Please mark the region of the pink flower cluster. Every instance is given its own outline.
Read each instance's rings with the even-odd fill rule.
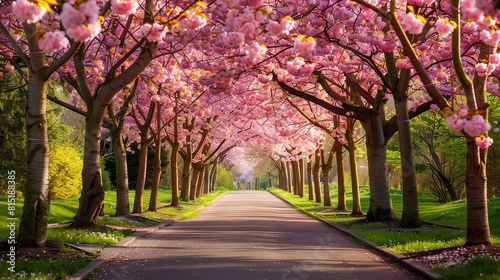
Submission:
[[[422,6],[425,5],[430,5],[436,0],[409,0],[407,1],[408,5]]]
[[[314,68],[315,65],[311,63],[306,63],[303,58],[299,57],[297,57],[292,60],[287,62],[287,70],[291,75],[298,76],[305,75],[309,75],[313,72]]]
[[[500,65],[500,54],[490,54],[488,61],[488,63],[480,63],[476,64],[475,69],[478,75],[482,77],[492,74]]]
[[[193,30],[198,29],[203,27],[207,24],[207,20],[205,15],[191,10],[186,11],[186,17],[185,17],[181,20],[179,22],[180,25],[188,29]]]
[[[401,24],[406,31],[407,31],[411,34],[419,34],[422,32],[424,25],[425,25],[423,21],[419,19],[412,13],[407,13],[403,18],[401,22]]]
[[[139,5],[136,0],[111,0],[111,8],[114,13],[118,14],[129,15],[135,13]]]
[[[480,115],[473,115],[468,121],[467,117],[469,112],[465,109],[461,109],[458,114],[453,114],[447,117],[447,123],[450,128],[455,131],[463,131],[472,137],[477,137],[485,134],[491,129],[491,125]]]
[[[77,41],[85,41],[93,38],[99,34],[101,30],[101,26],[98,20],[99,16],[99,11],[100,9],[95,0],[91,0],[82,3],[75,7],[68,3],[65,3],[62,8],[62,12],[60,16],[62,24],[66,29],[67,35]]]
[[[476,137],[475,140],[476,145],[480,148],[483,149],[487,148],[492,145],[493,141],[493,139],[489,137]]]
[[[54,31],[52,32],[46,32],[43,36],[43,37],[39,39],[38,44],[39,48],[49,53],[53,53],[66,47],[69,43],[69,41],[65,36],[64,32],[60,31]]]
[[[251,61],[254,62],[259,61],[257,60],[262,60],[267,51],[267,47],[256,42],[254,42],[249,45],[246,45],[246,53]]]
[[[244,34],[240,32],[229,32],[223,39],[224,43],[230,48],[232,48],[239,47],[243,45],[245,41],[245,34]]]
[[[161,40],[165,37],[167,30],[165,26],[157,24],[158,23],[153,23],[153,25],[146,23],[140,29],[144,37],[146,35],[146,39],[151,42],[157,42]]]
[[[441,38],[445,38],[447,37],[453,32],[454,28],[454,27],[449,21],[442,18],[440,18],[436,21],[435,26],[436,30],[438,34]]]
[[[294,27],[295,26],[293,18],[289,16],[282,18],[279,22],[279,23],[275,21],[271,21],[267,26],[267,30],[271,33],[271,35],[277,36],[282,35],[289,35],[289,33]]]
[[[47,11],[44,9],[39,7],[38,5],[28,1],[29,0],[18,0],[12,3],[12,12],[21,22],[25,22],[31,24],[39,22],[43,16]]]
[[[294,50],[301,54],[303,54],[310,53],[314,51],[316,44],[316,40],[312,37],[308,37],[301,35],[296,38],[294,42]]]
[[[260,27],[260,23],[267,18],[264,12],[259,10],[257,12],[252,9],[246,8],[242,14],[236,9],[230,11],[227,15],[226,21],[226,25],[234,31],[239,32],[245,35],[245,39],[248,44],[250,41],[255,39],[261,31]]]

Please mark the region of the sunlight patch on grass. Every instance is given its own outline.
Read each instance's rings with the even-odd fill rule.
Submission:
[[[83,230],[68,228],[53,228],[47,230],[47,239],[59,241],[63,243],[84,244],[111,245],[115,245],[122,239],[126,236],[132,233],[132,230],[127,229],[125,230],[115,230],[98,228],[94,228],[91,230]]]
[[[477,257],[469,262],[463,265],[448,267],[438,267],[433,269],[443,277],[439,279],[448,280],[497,280],[500,273],[500,260],[494,260],[488,257]]]
[[[50,259],[46,258],[34,259],[20,259],[16,260],[16,272],[18,276],[16,279],[37,279],[44,280],[63,279],[67,276],[75,273],[86,266],[90,262],[92,258],[86,255],[82,254],[77,258],[72,258]],[[0,279],[14,279],[14,274],[8,271],[8,266],[7,262],[0,262]],[[22,277],[23,273],[25,277]]]

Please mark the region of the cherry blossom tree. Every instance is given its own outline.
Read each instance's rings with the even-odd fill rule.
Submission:
[[[491,127],[486,120],[489,105],[486,101],[486,90],[498,95],[498,86],[494,83],[488,84],[489,76],[496,71],[498,64],[497,55],[494,51],[499,42],[498,31],[494,31],[497,14],[493,1],[485,1],[479,2],[466,0],[462,1],[455,0],[439,8],[428,1],[412,1],[413,6],[400,22],[394,11],[394,5],[388,12],[363,1],[356,1],[369,8],[388,20],[401,42],[409,61],[415,70],[427,92],[447,118],[451,129],[463,132],[467,140],[467,167],[466,180],[468,212],[467,219],[467,237],[466,244],[491,244],[487,210],[486,164],[487,148],[492,141],[486,134]],[[422,33],[428,19],[420,14],[424,12],[427,17],[436,19],[433,26],[443,42],[442,46],[446,46],[449,54],[453,57],[453,68],[460,83],[460,88],[453,84],[447,88],[430,79],[432,72],[425,69],[425,62],[417,53],[418,47],[413,46],[404,31],[414,34]],[[449,88],[465,96],[465,102],[464,107],[455,113],[452,106],[443,96]],[[444,12],[444,16],[439,17],[440,12]],[[458,96],[453,101],[461,100]],[[439,52],[444,52],[440,46]]]

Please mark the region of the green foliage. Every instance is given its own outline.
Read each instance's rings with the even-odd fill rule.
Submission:
[[[440,267],[435,269],[437,273],[441,274],[442,277],[439,279],[448,280],[497,280],[500,274],[500,260],[495,260],[491,258],[487,257],[477,257],[472,260],[464,265],[449,267]]]
[[[131,230],[118,230],[108,229],[97,227],[90,230],[81,230],[69,228],[58,228],[50,229],[47,235],[47,239],[59,241],[63,243],[82,244],[110,245],[116,245],[119,241],[132,232]]]
[[[77,258],[63,258],[59,259],[43,258],[20,259],[16,260],[16,270],[20,277],[14,278],[12,273],[8,271],[8,263],[4,261],[0,263],[0,279],[23,279],[44,280],[63,279],[67,276],[75,273],[86,266],[90,262],[90,258],[87,256],[82,254]],[[20,276],[22,272],[26,273],[24,277]]]
[[[81,174],[83,166],[83,161],[81,157],[81,153],[74,148],[67,146],[57,145],[50,150],[49,177],[49,187],[52,199],[57,200],[64,199],[76,196],[81,192],[82,182]]]
[[[234,181],[235,183],[234,177],[226,168],[220,165],[219,164],[217,173],[218,173],[216,181],[216,186],[223,189],[232,190],[234,189]]]
[[[102,182],[104,189],[105,190],[107,191],[112,189],[113,188],[109,172],[106,168],[104,162],[104,158],[100,158],[100,166],[102,175]]]
[[[0,79],[0,156],[0,175],[0,186],[6,186],[6,176],[2,176],[8,172],[13,169],[16,173],[16,184],[19,191],[23,191],[21,187],[25,185],[27,172],[26,131],[25,124],[26,90],[25,83],[19,75],[15,72],[10,72],[3,75]],[[7,188],[1,187],[0,193],[5,194]]]

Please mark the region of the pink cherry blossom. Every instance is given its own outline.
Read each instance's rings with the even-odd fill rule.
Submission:
[[[500,41],[500,31],[498,30],[494,31],[482,30],[480,33],[480,37],[483,42],[491,46],[496,46]]]
[[[425,24],[420,19],[416,18],[414,14],[412,13],[407,13],[403,18],[401,22],[401,24],[406,31],[407,31],[411,34],[420,34],[422,31]]]
[[[305,54],[310,53],[315,50],[316,43],[315,39],[312,37],[299,36],[295,39],[294,44],[294,50],[301,54]]]
[[[136,0],[111,0],[111,8],[114,13],[119,14],[129,15],[135,13],[139,5]]]
[[[466,120],[460,118],[460,120],[456,114],[453,114],[447,117],[447,121],[448,127],[454,131],[461,131],[463,128],[466,122]]]
[[[229,32],[223,39],[224,43],[229,47],[232,48],[239,47],[243,45],[245,41],[245,34],[244,34],[240,32]]]
[[[12,13],[22,22],[30,23],[30,24],[39,22],[44,15],[47,11],[45,9],[41,8],[36,4],[28,1],[29,0],[18,0],[12,3]]]
[[[199,13],[192,10],[185,11],[187,16],[185,17],[181,20],[179,22],[180,25],[188,29],[195,30],[203,27],[207,24],[207,20],[205,15]]]
[[[146,39],[151,42],[157,42],[161,40],[165,37],[167,30],[168,29],[164,26],[160,25],[156,23],[153,23],[153,25],[146,23],[141,27],[141,31],[144,37],[145,35]]]
[[[64,32],[60,31],[55,31],[51,32],[47,32],[44,34],[42,38],[40,38],[38,42],[39,48],[49,53],[53,53],[62,49],[66,47],[69,43],[69,41],[65,36]]]
[[[475,67],[475,69],[479,76],[483,77],[489,74],[488,71],[488,65],[484,63],[478,63]]]
[[[101,30],[101,26],[99,22],[94,22],[94,23],[86,25],[80,25],[76,27],[72,28],[68,28],[66,31],[67,35],[77,41],[81,41],[83,42],[93,38],[99,34]]]
[[[283,35],[289,35],[289,33],[293,28],[295,24],[294,23],[293,18],[289,17],[285,17],[281,19],[279,23],[275,21],[272,21],[268,24],[267,29],[271,34],[272,35],[276,36]]]
[[[464,126],[464,132],[471,136],[471,137],[475,137],[486,133],[487,132],[491,129],[491,125],[485,121],[485,119],[480,115],[475,115],[470,119],[472,120],[467,121]]]
[[[251,44],[246,46],[246,53],[252,61],[256,62],[255,61],[263,59],[263,58],[267,51],[267,47],[256,42],[254,42]]]
[[[448,22],[448,21],[441,18],[437,20],[435,24],[436,30],[438,34],[441,38],[445,38],[449,36],[453,31],[454,30],[454,26]]]
[[[462,117],[466,117],[468,114],[468,110],[466,109],[460,109],[458,113],[459,116]]]
[[[66,28],[66,32],[70,38],[72,38],[78,41],[85,41],[91,39],[99,34],[101,30],[101,26],[98,20],[99,16],[99,11],[100,9],[95,0],[90,0],[73,7],[70,3],[65,3],[62,8],[62,12],[60,16],[62,24]]]
[[[475,140],[476,145],[480,148],[483,149],[487,148],[492,145],[493,141],[493,139],[489,137],[477,137]]]

